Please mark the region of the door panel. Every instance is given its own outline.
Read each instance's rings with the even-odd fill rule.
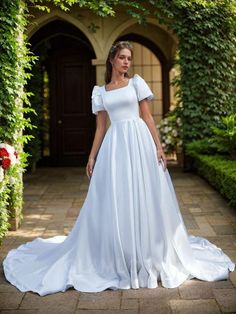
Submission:
[[[91,94],[92,88],[95,82],[95,70],[91,64],[91,60],[89,60],[80,56],[81,51],[75,54],[70,54],[66,53],[61,53],[53,58],[51,72],[53,91],[51,99],[52,106],[51,111],[51,159],[54,166],[85,166],[87,161],[88,155],[90,151],[95,130],[95,118],[91,111]]]

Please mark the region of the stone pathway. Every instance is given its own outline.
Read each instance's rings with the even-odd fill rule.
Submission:
[[[236,313],[236,271],[230,274],[230,279],[226,281],[212,282],[202,282],[198,280],[189,280],[176,289],[167,289],[163,288],[116,291],[109,290],[99,293],[83,293],[70,289],[64,293],[59,293],[42,297],[31,292],[22,293],[6,281],[1,269],[0,280],[0,314],[7,314],[23,313],[30,314],[48,314],[139,314],[174,314],[178,313],[185,314],[199,314]],[[68,234],[72,227],[85,198],[88,186],[88,181],[82,168],[44,168],[39,170],[34,174],[25,176],[25,206],[23,223],[19,230],[9,232],[0,249],[1,262],[9,250],[37,237],[50,237],[55,235]],[[236,262],[236,209],[230,208],[222,197],[205,182],[194,174],[182,173],[176,169],[170,169],[184,219],[189,233],[205,237],[220,247]]]

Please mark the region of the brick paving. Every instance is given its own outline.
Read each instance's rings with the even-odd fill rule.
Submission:
[[[179,287],[174,289],[167,289],[163,288],[114,291],[109,290],[98,293],[81,293],[73,289],[69,289],[64,293],[58,293],[42,297],[32,292],[22,293],[8,283],[5,279],[1,267],[0,280],[0,314],[46,314],[135,314],[151,314],[155,313],[162,314],[200,314],[236,313],[236,271],[230,274],[230,280],[214,282],[203,282],[195,279],[187,281]],[[41,168],[35,174],[25,175],[24,208],[24,219],[19,230],[9,232],[0,249],[0,256],[1,262],[10,249],[15,248],[21,244],[40,236],[46,238],[56,235],[67,234],[71,229],[82,205],[87,192],[88,181],[83,168]],[[205,237],[220,247],[236,262],[236,209],[229,207],[224,199],[202,179],[193,174],[183,173],[177,169],[173,168],[171,173],[184,220],[189,233]]]

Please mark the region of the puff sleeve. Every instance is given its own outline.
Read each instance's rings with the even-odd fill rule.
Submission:
[[[92,104],[92,113],[97,115],[98,111],[102,111],[105,110],[103,103],[102,97],[101,94],[100,87],[96,85],[93,89],[91,98]]]
[[[144,99],[152,100],[154,97],[154,96],[151,90],[148,85],[142,77],[141,77],[137,74],[136,73],[133,77],[134,86],[135,88],[138,100],[139,101],[143,100]]]

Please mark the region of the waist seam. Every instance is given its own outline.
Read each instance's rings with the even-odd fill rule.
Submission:
[[[111,123],[114,124],[112,123],[117,123],[129,121],[138,120],[142,120],[140,116],[136,116],[138,117],[133,117],[124,119],[116,120],[111,120],[110,118]]]

